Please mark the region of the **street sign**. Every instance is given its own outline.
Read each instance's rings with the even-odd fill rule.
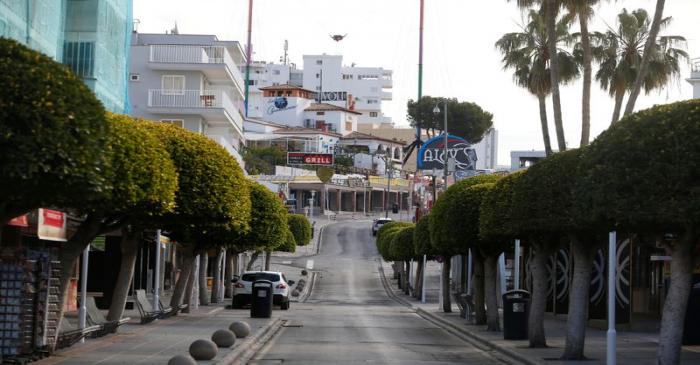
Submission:
[[[422,170],[443,170],[445,161],[444,135],[437,136],[425,142],[420,148],[418,154],[418,168]],[[468,142],[460,137],[448,135],[448,165],[450,160],[454,158],[454,171],[465,170],[475,170],[477,158],[476,152]]]
[[[333,154],[327,153],[317,153],[295,152],[287,152],[287,165],[311,165],[332,166],[334,162]]]

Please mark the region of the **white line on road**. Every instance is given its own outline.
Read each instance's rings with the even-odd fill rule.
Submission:
[[[314,264],[314,260],[310,259],[308,259],[306,265],[306,269],[311,270],[313,269]]]

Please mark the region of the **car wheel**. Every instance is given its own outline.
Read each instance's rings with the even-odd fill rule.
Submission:
[[[286,301],[281,304],[281,310],[288,310],[290,307],[290,302],[288,298]]]

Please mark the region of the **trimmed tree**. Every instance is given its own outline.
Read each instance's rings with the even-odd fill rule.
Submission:
[[[700,255],[698,251],[700,212],[700,145],[700,99],[654,107],[628,116],[599,136],[586,152],[582,161],[583,176],[581,186],[578,191],[582,208],[602,229],[611,230],[621,229],[656,236],[657,243],[666,247],[671,257],[671,279],[663,310],[659,340],[658,364],[679,364],[685,316],[692,283],[692,273]]]
[[[412,225],[399,228],[393,236],[389,246],[389,250],[395,261],[402,262],[403,264],[402,273],[403,271],[402,280],[403,289],[405,294],[409,294],[409,288],[408,273],[410,269],[410,260],[414,258],[414,253],[413,238],[415,225],[411,224]]]
[[[416,224],[414,231],[414,254],[418,263],[414,285],[415,290],[414,293],[414,297],[420,298],[422,292],[423,276],[425,273],[425,269],[422,258],[425,254],[427,260],[433,260],[435,253],[430,241],[429,219],[429,215],[425,215],[420,218]]]
[[[109,185],[103,173],[108,157],[104,150],[109,126],[105,121],[105,110],[87,86],[66,67],[46,56],[10,39],[0,38],[0,131],[0,223],[0,228],[11,219],[41,207],[64,207],[80,205],[102,197]]]
[[[296,246],[305,246],[309,244],[311,240],[312,227],[305,215],[301,214],[288,214],[287,219],[289,229],[293,235],[295,240]]]
[[[466,205],[460,198],[465,190],[472,186],[485,183],[493,183],[500,178],[495,175],[479,175],[461,181],[449,187],[438,199],[429,215],[430,241],[435,253],[443,257],[442,278],[443,311],[451,313],[451,304],[449,280],[451,257],[455,255],[467,255],[473,243],[465,240],[463,232],[466,228],[461,216]],[[473,251],[474,263],[475,289],[483,282],[475,280],[483,273],[483,267]],[[485,323],[485,314],[483,310],[483,304],[475,303],[477,323],[481,324]]]
[[[104,149],[109,152],[110,160],[102,174],[112,189],[105,190],[100,198],[92,200],[89,204],[69,206],[85,216],[75,233],[63,246],[60,252],[61,268],[60,283],[62,303],[65,305],[70,280],[77,262],[82,252],[98,235],[122,229],[127,229],[122,238],[122,248],[127,254],[131,247],[138,244],[140,236],[134,237],[129,233],[129,226],[145,227],[153,223],[154,218],[173,210],[177,184],[177,174],[169,154],[162,143],[145,124],[153,122],[139,122],[125,115],[108,114],[107,123],[110,131]],[[123,264],[128,264],[129,259],[122,259]]]
[[[233,231],[244,232],[248,230],[251,211],[251,203],[249,193],[249,187],[242,171],[235,159],[221,146],[206,137],[172,125],[163,123],[149,123],[148,125],[164,143],[173,160],[178,176],[178,191],[175,198],[176,208],[174,212],[165,215],[161,221],[163,227],[172,232],[184,246],[184,264],[180,275],[176,283],[171,302],[172,307],[182,304],[186,285],[192,270],[198,244],[193,238],[201,228],[210,225],[220,224]],[[122,311],[124,304],[115,303],[113,298],[113,305],[110,309]]]

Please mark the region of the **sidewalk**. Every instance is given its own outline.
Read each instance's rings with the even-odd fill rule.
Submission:
[[[393,272],[389,263],[381,261],[384,272],[396,298],[415,309],[417,313],[441,326],[457,331],[468,340],[472,340],[475,344],[490,348],[527,364],[567,365],[572,364],[581,364],[581,361],[559,361],[565,344],[566,324],[564,316],[555,317],[551,316],[545,319],[545,331],[549,348],[541,349],[529,349],[527,341],[504,340],[502,332],[493,333],[485,331],[485,326],[470,325],[465,319],[460,318],[457,306],[453,303],[453,313],[444,313],[438,308],[439,278],[439,263],[429,262],[426,279],[427,285],[427,303],[422,303],[398,289],[396,281],[391,278]],[[649,365],[656,364],[656,353],[658,346],[658,333],[645,332],[617,331],[617,365]],[[606,331],[588,327],[586,331],[586,346],[585,355],[589,358],[584,364],[605,364],[606,354]],[[700,346],[683,346],[682,364],[700,364]]]
[[[180,314],[174,317],[160,320],[144,325],[138,324],[138,320],[132,316],[132,322],[120,327],[118,333],[95,339],[87,339],[84,343],[60,350],[50,357],[37,362],[38,365],[63,364],[100,364],[105,365],[128,364],[166,364],[171,357],[180,354],[188,354],[189,344],[198,339],[211,339],[211,335],[218,329],[226,329],[232,322],[241,320],[247,322],[251,327],[251,334],[246,338],[237,340],[235,345],[228,349],[220,349],[215,359],[211,361],[200,361],[199,364],[230,364],[233,358],[239,355],[269,331],[273,325],[279,325],[279,311],[274,310],[271,319],[249,318],[250,310],[233,310],[225,309],[223,304],[207,306],[202,306],[188,314]]]

